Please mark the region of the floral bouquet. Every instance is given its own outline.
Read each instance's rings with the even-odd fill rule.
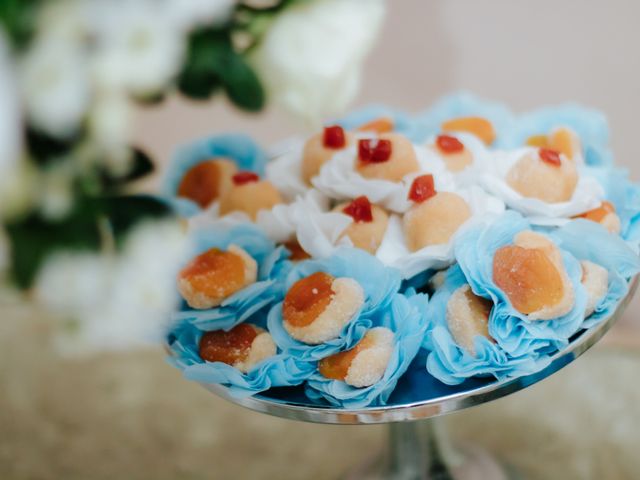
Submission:
[[[0,4],[0,270],[5,284],[19,288],[64,320],[70,348],[114,348],[158,339],[168,316],[177,303],[173,279],[189,247],[169,196],[143,194],[137,182],[155,171],[154,161],[133,142],[133,110],[136,104],[157,105],[170,95],[181,95],[200,102],[223,94],[235,108],[258,113],[268,101],[283,107],[307,124],[317,124],[324,116],[338,113],[357,91],[361,65],[376,36],[383,14],[383,1],[291,0],[256,1],[224,0],[6,0]],[[258,150],[243,153],[232,150],[247,143],[229,139],[230,151],[217,152],[235,157],[240,168],[255,170]]]

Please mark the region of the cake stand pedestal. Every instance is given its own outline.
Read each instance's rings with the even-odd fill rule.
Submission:
[[[488,379],[470,379],[457,386],[446,386],[426,373],[424,357],[418,357],[398,383],[387,405],[353,409],[336,408],[316,404],[307,399],[301,387],[289,388],[275,388],[256,396],[245,398],[233,398],[223,385],[201,384],[213,393],[241,406],[260,412],[293,420],[329,424],[367,425],[384,423],[389,424],[387,446],[361,466],[354,469],[347,475],[347,479],[440,480],[448,479],[465,480],[479,480],[519,478],[477,447],[471,446],[459,450],[453,447],[438,416],[486,403],[524,389],[552,375],[573,361],[599,341],[602,337],[621,316],[638,286],[638,276],[631,280],[628,293],[612,314],[597,325],[574,336],[566,348],[556,353],[545,368],[535,374],[499,381]]]

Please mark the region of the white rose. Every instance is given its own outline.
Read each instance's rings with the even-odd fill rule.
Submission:
[[[91,253],[61,252],[50,256],[38,274],[34,289],[35,299],[49,310],[66,318],[74,318],[80,321],[89,319],[93,310],[100,309],[105,297],[108,293],[114,268],[113,263],[109,257]]]
[[[361,67],[377,36],[385,11],[383,0],[315,0],[294,5],[275,19],[251,58],[272,100],[305,121],[311,127],[317,127],[324,118],[341,112],[354,97],[359,89]]]
[[[64,218],[70,211],[73,206],[74,199],[73,194],[73,187],[74,175],[73,166],[71,162],[67,160],[48,167],[42,172],[38,192],[40,199],[40,210],[43,216],[48,219],[54,221]]]
[[[74,329],[60,328],[57,337],[57,345],[65,354],[82,354],[157,344],[164,332],[171,312],[176,306],[178,299],[175,283],[176,275],[188,252],[188,241],[177,221],[148,221],[135,228],[128,236],[121,254],[91,254],[72,252],[56,254],[48,260],[38,275],[34,290],[36,298],[43,307],[55,313],[63,320],[74,320]]]
[[[84,0],[59,0],[52,2],[47,2],[43,4],[38,13],[36,27],[39,37],[52,40],[55,39],[68,42],[74,42],[79,43],[86,40],[90,33],[90,25],[89,18],[91,2]]]
[[[38,38],[32,45],[20,65],[20,77],[27,114],[32,124],[37,128],[53,136],[64,138],[72,134],[77,128],[83,118],[90,101],[91,89],[86,68],[86,56],[80,44],[53,38]]]
[[[10,261],[11,253],[9,240],[7,235],[3,228],[0,228],[0,281],[2,281],[6,274],[10,266]]]
[[[0,26],[0,192],[5,184],[11,182],[11,175],[17,167],[21,150],[21,132],[22,124],[20,114],[20,107],[16,90],[15,80],[12,74],[14,65],[10,57],[9,48],[4,31]]]
[[[95,26],[98,50],[94,60],[94,79],[102,89],[124,89],[138,96],[152,95],[161,92],[178,73],[182,65],[186,48],[186,41],[183,34],[173,22],[164,4],[146,0],[121,0],[123,1],[99,2],[103,8],[99,11],[100,18]]]
[[[115,90],[102,93],[98,95],[90,111],[88,124],[91,137],[96,147],[101,153],[100,157],[105,162],[105,166],[111,174],[122,175],[129,171],[131,164],[131,154],[130,147],[133,128],[133,112],[127,96],[121,91]]]
[[[237,2],[236,0],[169,0],[167,7],[169,11],[169,16],[177,27],[185,32],[201,26],[208,25],[220,25],[226,22],[230,17]]]

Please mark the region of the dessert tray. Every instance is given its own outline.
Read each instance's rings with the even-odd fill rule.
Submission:
[[[611,315],[596,327],[583,332],[570,342],[567,347],[553,356],[549,365],[540,371],[530,375],[498,381],[490,379],[472,379],[455,386],[447,386],[435,381],[421,368],[410,368],[399,383],[386,406],[355,409],[333,408],[312,403],[296,388],[275,389],[252,397],[242,398],[233,397],[224,386],[203,383],[202,386],[216,395],[238,405],[259,412],[293,420],[329,424],[359,425],[421,420],[442,415],[482,404],[522,390],[552,375],[572,362],[598,342],[622,315],[638,287],[638,277],[634,277],[628,294]]]
[[[392,423],[386,464],[369,470],[370,477],[424,478],[425,472],[451,474],[452,455],[443,460],[433,428],[418,429],[411,421],[435,417],[508,395],[550,376],[593,346],[620,316],[637,287],[640,264],[640,187],[629,180],[626,172],[613,165],[604,115],[576,105],[549,107],[516,116],[504,105],[457,93],[414,115],[377,105],[333,121],[309,138],[292,138],[266,151],[244,135],[219,135],[179,148],[168,170],[163,191],[164,198],[183,219],[192,249],[176,279],[181,304],[173,316],[167,339],[170,363],[217,395],[256,411],[296,420],[335,424]],[[504,472],[486,458],[474,458],[474,473],[485,472],[481,478],[499,477]]]

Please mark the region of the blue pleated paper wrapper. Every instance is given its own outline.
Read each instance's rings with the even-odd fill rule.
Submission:
[[[547,107],[534,110],[519,116],[508,131],[497,145],[503,148],[518,148],[525,144],[528,138],[535,135],[548,134],[555,128],[561,126],[569,126],[580,137],[584,152],[584,157],[586,164],[595,166],[602,165],[611,165],[613,161],[613,156],[609,146],[609,129],[607,120],[604,113],[575,104],[569,104]]]
[[[193,167],[205,161],[215,158],[224,157],[235,162],[239,170],[248,170],[263,176],[265,172],[267,157],[262,148],[249,136],[242,134],[223,134],[198,140],[178,148],[169,164],[164,179],[161,192],[162,197],[167,200],[177,213],[182,216],[187,217],[195,215],[201,211],[200,206],[186,198],[177,197],[178,188],[185,174]]]
[[[361,388],[355,388],[342,381],[326,379],[316,370],[308,380],[305,390],[306,395],[312,400],[346,408],[361,408],[374,405],[385,405],[388,400],[401,376],[406,372],[419,350],[427,327],[425,317],[427,302],[427,295],[412,293],[408,296],[396,294],[385,308],[377,311],[373,318],[372,327],[388,327],[394,334],[395,345],[390,359],[382,379],[372,386]]]
[[[347,277],[356,280],[364,290],[364,305],[343,328],[339,337],[318,345],[308,345],[292,338],[284,328],[282,316],[282,303],[276,304],[268,314],[268,328],[277,344],[284,352],[289,353],[304,361],[316,361],[322,358],[353,347],[362,339],[367,330],[373,326],[373,316],[379,310],[386,308],[400,288],[401,281],[399,272],[382,264],[374,257],[363,250],[352,248],[339,248],[332,256],[325,259],[303,261],[292,268],[287,277],[285,291],[289,289],[295,282],[318,271],[327,272],[336,278]]]
[[[463,91],[445,96],[438,100],[432,107],[417,115],[415,121],[419,124],[416,128],[419,132],[420,141],[425,141],[431,136],[441,133],[441,126],[443,122],[457,117],[472,116],[484,117],[491,122],[496,132],[495,146],[500,144],[503,138],[510,130],[514,122],[514,115],[507,106],[502,103],[483,99],[468,92]]]
[[[183,372],[184,377],[190,380],[207,384],[218,384],[227,387],[230,394],[238,398],[248,397],[275,387],[282,387],[300,385],[313,373],[313,365],[307,362],[300,362],[291,356],[280,352],[273,356],[262,361],[246,374],[229,365],[219,362],[208,362],[201,359],[198,352],[200,339],[204,333],[188,322],[181,322],[169,333],[169,347],[172,355],[167,360]],[[264,328],[265,321],[261,313],[248,318],[248,323],[253,323]]]
[[[501,247],[512,243],[514,236],[521,231],[532,229],[531,224],[517,212],[508,211],[490,223],[477,226],[463,233],[455,242],[455,256],[475,294],[491,299],[495,303],[493,320],[490,324],[490,334],[501,346],[504,350],[514,356],[520,356],[535,350],[546,349],[561,349],[567,345],[571,336],[575,334],[581,327],[587,302],[587,294],[581,283],[582,271],[578,260],[567,251],[561,249],[563,263],[573,287],[575,298],[574,306],[565,316],[551,320],[528,320],[527,315],[518,312],[511,304],[507,296],[493,281],[492,274],[494,253]]]
[[[427,311],[427,321],[429,326],[424,343],[425,349],[429,352],[426,365],[429,373],[447,385],[457,385],[471,377],[485,377],[492,376],[500,380],[505,378],[531,374],[544,368],[550,362],[547,353],[531,350],[518,355],[509,354],[500,345],[500,340],[495,343],[484,337],[478,335],[474,340],[475,356],[456,343],[448,328],[446,318],[446,308],[450,297],[459,288],[468,283],[460,267],[456,264],[447,271],[444,284],[436,291],[429,303]],[[489,320],[490,326],[495,320],[497,310],[494,305]]]
[[[242,289],[225,299],[219,306],[209,309],[192,309],[184,302],[181,309],[172,316],[173,322],[187,321],[199,329],[207,331],[222,329],[227,331],[246,320],[255,313],[281,299],[284,294],[284,280],[291,265],[287,260],[289,252],[282,247],[278,247],[256,227],[250,224],[242,224],[225,228],[217,227],[198,229],[193,234],[194,256],[214,247],[225,250],[232,244],[242,248],[258,263],[258,277],[256,282]]]
[[[587,260],[606,268],[608,272],[608,287],[607,294],[598,303],[594,312],[582,324],[582,328],[589,328],[613,313],[621,299],[628,293],[629,287],[628,280],[640,271],[640,258],[623,239],[616,235],[611,234],[599,224],[587,220],[577,219],[554,231],[550,234],[559,247],[568,251],[579,260]]]

